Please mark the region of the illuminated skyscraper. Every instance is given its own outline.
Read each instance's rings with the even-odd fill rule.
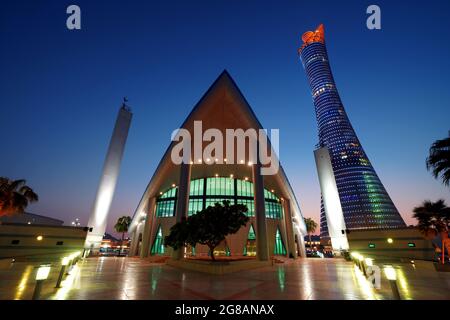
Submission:
[[[300,57],[308,78],[315,108],[318,126],[319,144],[315,154],[322,194],[321,217],[321,236],[330,236],[333,243],[333,235],[346,238],[343,230],[362,229],[395,228],[405,226],[404,222],[377,175],[361,145],[348,118],[336,87],[330,67],[325,42],[323,25],[319,25],[318,30],[305,32],[302,37],[303,44],[299,50]],[[346,247],[337,245],[333,244],[333,248]],[[333,186],[333,182],[337,187],[337,192]],[[333,169],[327,171],[327,167]]]

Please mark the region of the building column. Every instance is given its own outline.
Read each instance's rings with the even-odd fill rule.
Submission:
[[[290,200],[286,199],[285,198],[282,202],[284,214],[285,214],[285,221],[287,240],[287,247],[288,245],[287,251],[293,255],[293,256],[295,260],[298,256],[296,248],[294,233],[292,217],[290,207]]]
[[[137,243],[137,238],[136,229],[135,227],[135,231],[133,231],[131,235],[130,234],[132,241],[131,239],[130,249],[128,255],[129,257],[135,256],[135,254]]]
[[[299,253],[302,258],[306,258],[306,253],[304,237],[304,236],[299,235],[301,236],[296,238],[298,238],[297,246]]]
[[[176,223],[180,222],[187,217],[188,206],[189,200],[189,194],[191,175],[191,164],[182,163],[180,166],[180,171],[178,191],[176,211]],[[176,260],[179,260],[183,258],[184,251],[184,247],[173,251],[172,258]]]
[[[263,178],[261,174],[261,165],[258,161],[258,163],[252,165],[253,186],[254,196],[254,200],[256,215],[256,236],[257,256],[258,260],[263,261],[269,261],[269,255],[267,233],[266,217],[265,208],[264,189],[264,185]]]
[[[286,257],[288,258],[290,257],[289,242],[287,235],[288,232],[287,227],[286,220],[286,216],[283,203],[281,203],[282,208],[281,213],[281,218],[279,223],[277,227],[280,230],[284,246],[285,246],[286,252]]]
[[[146,216],[145,220],[143,236],[142,241],[142,246],[140,254],[140,258],[143,258],[148,257],[150,248],[151,237],[151,227],[154,220],[154,216],[156,200],[155,197],[151,197],[153,198],[150,198],[148,203]]]

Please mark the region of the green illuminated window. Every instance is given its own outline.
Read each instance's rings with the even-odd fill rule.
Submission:
[[[163,242],[164,241],[163,236],[162,229],[160,225],[156,235],[155,240],[152,247],[151,253],[152,255],[159,254],[164,254],[165,250]]]
[[[164,200],[166,201],[161,201],[157,202],[156,209],[156,216],[159,217],[170,217],[174,216],[175,212],[175,200]]]
[[[253,183],[243,180],[237,180],[237,196],[252,197],[254,196],[253,191]]]
[[[216,202],[217,203],[223,204],[221,203],[225,200],[230,201],[231,206],[233,203],[234,205],[234,201],[233,199],[223,198],[208,198],[206,199],[205,208],[207,208],[209,206],[214,206]]]
[[[230,204],[242,204],[247,206],[248,210],[247,215],[252,218],[256,215],[254,202],[253,183],[249,181],[227,177],[210,177],[191,180],[190,185],[188,211],[188,217],[209,206],[213,206],[217,202],[222,203],[224,199],[230,201]],[[160,195],[157,200],[156,209],[156,217],[171,217],[175,216],[177,197],[177,187],[172,187]],[[281,219],[283,215],[283,210],[278,197],[266,188],[264,191],[266,218]]]
[[[253,217],[255,216],[254,201],[255,200],[247,199],[238,199],[237,202],[237,204],[241,204],[247,206],[248,210],[246,214],[249,217]]]
[[[190,198],[192,199],[189,199],[188,214],[188,216],[190,216],[197,213],[197,212],[202,210],[203,208],[203,199],[199,199],[193,198],[195,199]]]
[[[279,228],[277,228],[277,230],[275,238],[275,242],[274,255],[286,255],[286,250],[284,245],[282,239]]]
[[[371,243],[369,243],[368,246],[370,248],[375,248],[375,244]]]
[[[281,204],[274,202],[265,201],[265,203],[266,217],[269,218],[278,219],[282,217],[282,209]]]
[[[203,195],[204,191],[204,179],[195,179],[197,180],[192,180],[190,183],[190,196],[199,196]]]
[[[253,225],[250,225],[249,231],[248,233],[247,242],[245,246],[244,247],[243,255],[246,256],[256,256],[256,235],[254,230]]]
[[[216,177],[212,178],[207,178],[206,195],[222,195],[233,196],[234,194],[234,180],[228,177]]]
[[[162,199],[168,198],[172,198],[176,197],[176,195],[177,187],[174,187],[170,189],[164,193],[159,197]]]
[[[415,243],[408,243],[408,247],[416,247]]]

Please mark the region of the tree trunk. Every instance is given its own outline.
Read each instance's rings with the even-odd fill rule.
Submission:
[[[312,249],[312,244],[311,235],[312,234],[308,233],[309,239],[309,244],[311,251]]]
[[[443,232],[441,233],[442,245],[442,249],[441,247],[442,253],[442,264],[445,264],[445,249],[447,249],[447,253],[449,253],[450,254],[449,246],[450,247],[448,234],[447,232]]]
[[[119,249],[118,256],[120,256],[122,250],[124,238],[124,234],[125,232],[122,233],[120,248]]]
[[[216,260],[214,254],[214,252],[215,246],[208,245],[208,246],[210,250],[211,255],[211,259],[214,261]]]

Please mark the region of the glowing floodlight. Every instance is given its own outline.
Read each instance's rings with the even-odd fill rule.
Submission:
[[[47,279],[51,269],[50,265],[41,265],[38,269],[36,276],[36,280],[38,281],[42,280],[46,280]]]
[[[395,269],[391,266],[387,266],[384,268],[384,272],[387,279],[391,281],[395,281],[397,278]]]
[[[62,263],[61,261],[62,266],[67,266],[69,263],[71,259],[69,257],[65,257],[62,259]]]
[[[373,265],[373,259],[369,258],[367,258],[366,257],[365,262],[368,267],[372,267]]]

